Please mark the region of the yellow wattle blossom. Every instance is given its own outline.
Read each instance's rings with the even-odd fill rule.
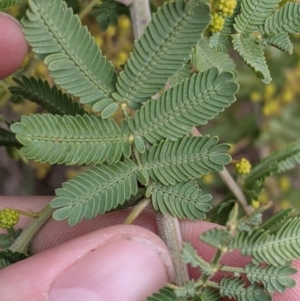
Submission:
[[[212,32],[217,32],[221,31],[224,25],[225,19],[217,13],[213,13],[212,16],[213,17],[210,24],[210,28]]]
[[[252,91],[250,94],[250,100],[255,103],[258,102],[260,102],[262,100],[262,96],[260,92],[256,91]]]
[[[220,12],[224,17],[231,16],[233,13],[236,6],[237,2],[236,0],[219,0],[216,4],[215,9]]]
[[[290,177],[284,176],[283,176],[279,178],[279,183],[280,189],[284,192],[288,191],[291,187],[291,182],[289,178]]]
[[[241,158],[243,159],[240,159],[238,163],[235,164],[236,171],[240,174],[242,175],[246,175],[246,174],[250,173],[251,169],[251,165],[249,161],[245,158]]]
[[[6,208],[0,211],[0,228],[6,229],[10,229],[11,228],[18,223],[20,216],[19,212],[18,212],[15,210],[10,208]]]

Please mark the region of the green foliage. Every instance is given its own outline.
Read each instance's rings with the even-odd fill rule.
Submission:
[[[130,160],[126,160],[125,163],[120,162],[110,165],[104,164],[96,166],[86,171],[75,178],[63,184],[63,188],[57,188],[56,193],[57,197],[51,201],[51,208],[61,208],[54,212],[53,217],[57,220],[62,220],[68,218],[68,221],[71,226],[80,222],[83,218],[90,219],[94,217],[98,214],[102,214],[113,209],[122,204],[133,195],[137,194],[137,184],[134,172],[136,168],[135,164]]]
[[[7,249],[5,250],[1,250],[0,253],[0,269],[4,268],[14,263],[22,260],[28,257],[28,255],[21,253],[17,252],[13,252]]]
[[[15,136],[15,134],[8,130],[1,128],[0,129],[0,146],[2,146],[11,147],[11,146],[19,148],[22,146],[18,141]]]
[[[281,0],[248,0],[246,1],[241,1],[241,12],[235,19],[235,25],[234,27],[238,33],[252,33],[257,30],[259,25],[262,25],[265,21],[271,14],[278,5]]]
[[[211,209],[211,205],[207,203],[212,199],[211,195],[203,195],[197,184],[190,181],[191,182],[181,183],[174,185],[165,186],[159,183],[149,187],[152,191],[151,198],[152,196],[152,204],[155,210],[159,211],[163,214],[170,213],[170,214],[179,218],[187,218],[193,221],[198,220],[205,219],[206,215],[205,213]]]
[[[0,234],[0,248],[4,248],[3,249],[10,247],[11,245],[17,238],[21,233],[22,231],[22,229],[18,229],[16,230],[12,227],[8,229],[6,229],[7,233],[8,234]]]
[[[72,10],[67,7],[66,3],[60,0],[47,1],[41,0],[29,0],[30,10],[27,11],[26,17],[22,22],[28,43],[31,45],[38,58],[44,58],[54,80],[59,85],[69,93],[79,97],[81,103],[92,105],[95,111],[100,111],[110,105],[115,106],[111,97],[112,90],[114,92],[115,73],[111,63],[107,62],[96,44],[90,34],[85,27],[81,27],[80,21],[78,17],[72,14]],[[60,19],[60,23],[55,21]]]
[[[214,68],[201,73],[196,74],[163,93],[157,100],[149,100],[135,115],[134,119],[129,119],[128,124],[130,130],[134,135],[142,137],[152,144],[158,142],[162,139],[166,139],[175,140],[189,133],[194,126],[206,124],[207,122],[235,101],[234,94],[238,91],[238,86],[234,79],[234,75],[228,72],[220,73]]]
[[[280,292],[284,292],[286,288],[293,288],[296,284],[295,280],[289,277],[289,276],[294,274],[298,271],[295,269],[290,267],[290,264],[283,266],[276,267],[274,266],[269,266],[265,267],[259,266],[253,264],[249,264],[244,268],[247,273],[247,278],[251,283],[255,283],[259,284],[262,283],[266,289],[267,292],[272,294],[276,291]]]
[[[238,87],[233,61],[228,54],[231,39],[234,48],[262,81],[269,84],[271,78],[262,48],[268,44],[291,54],[293,47],[287,34],[299,32],[299,5],[289,3],[278,9],[279,0],[255,0],[239,1],[232,16],[226,18],[224,27],[220,33],[212,34],[209,25],[211,19],[209,1],[197,0],[178,0],[167,3],[158,11],[140,39],[136,41],[134,49],[124,68],[117,77],[115,70],[102,54],[91,35],[63,0],[28,0],[29,8],[23,21],[25,35],[37,58],[44,60],[57,86],[52,87],[44,80],[24,77],[20,80],[16,79],[19,87],[10,88],[12,93],[21,95],[39,104],[51,114],[23,116],[21,121],[13,124],[10,129],[17,135],[4,133],[13,141],[16,137],[23,146],[22,151],[28,158],[52,164],[75,164],[92,166],[56,190],[56,196],[49,205],[55,209],[53,218],[59,221],[66,219],[71,226],[78,224],[82,219],[92,219],[97,215],[135,204],[143,198],[150,198],[154,209],[162,213],[192,220],[203,220],[211,207],[209,194],[202,194],[200,177],[210,172],[221,171],[230,161],[229,144],[219,143],[218,137],[202,136],[196,137],[191,134],[193,127],[205,124],[234,102]],[[207,262],[197,254],[191,245],[184,244],[182,256],[183,261],[200,270],[201,276],[198,280],[186,282],[182,287],[165,288],[146,300],[178,300],[215,301],[225,297],[233,298],[239,301],[271,300],[270,294],[294,286],[294,281],[289,277],[296,272],[290,265],[290,261],[300,257],[300,216],[291,217],[291,210],[284,210],[262,224],[262,210],[258,210],[244,217],[239,217],[237,203],[235,199],[219,205],[229,211],[226,227],[211,229],[200,236],[201,241],[216,249],[212,261]],[[243,190],[248,200],[256,199],[263,188],[264,179],[272,174],[291,169],[300,163],[298,140],[258,163],[243,180]],[[223,255],[239,248],[243,256],[252,256],[252,263],[243,268],[230,267],[220,263]],[[97,13],[103,26],[116,21],[116,11],[111,9],[114,2],[105,0]],[[24,254],[14,254],[4,249],[0,254],[0,266],[5,266],[24,257]],[[223,278],[220,283],[214,282],[212,277],[219,271],[234,273],[228,278]],[[6,248],[15,239],[11,236],[0,236],[0,244]],[[117,123],[111,116],[119,109],[124,114]],[[72,100],[92,107],[88,114]],[[246,286],[245,278],[252,283]]]
[[[123,128],[123,132],[113,119],[104,119],[91,115],[75,116],[66,115],[62,116],[48,114],[23,116],[21,122],[16,123],[11,126],[12,131],[17,134],[16,137],[24,146],[22,149],[23,153],[29,158],[37,161],[70,165],[77,164],[83,164],[100,163],[104,161],[111,163],[117,162],[124,153],[127,158],[130,154],[130,145],[128,141],[128,132]]]
[[[160,182],[165,185],[173,185],[179,182],[185,182],[188,180],[196,179],[210,171],[221,171],[224,165],[228,164],[231,159],[229,155],[224,153],[231,147],[225,144],[221,144],[217,145],[218,139],[217,137],[211,138],[207,136],[203,137],[191,137],[187,136],[174,142],[166,140],[152,146],[150,151],[145,151],[141,156],[142,166],[149,174],[153,181]]]
[[[62,115],[66,114],[75,116],[76,114],[83,115],[85,111],[67,94],[59,90],[57,86],[50,87],[49,83],[40,79],[36,80],[33,76],[29,78],[23,75],[21,80],[16,78],[13,79],[19,85],[16,87],[10,87],[10,92],[16,95],[20,95],[27,99],[40,105],[44,109],[48,111],[49,113]]]
[[[200,236],[200,239],[204,242],[216,248],[221,249],[227,248],[228,246],[232,244],[233,238],[233,236],[229,233],[226,230],[222,229],[213,228],[213,229],[207,231]]]
[[[198,0],[189,1],[187,5],[183,0],[180,0],[175,2],[164,5],[153,17],[143,35],[135,44],[135,49],[125,67],[124,72],[121,72],[116,85],[117,93],[113,93],[113,97],[120,102],[126,102],[131,108],[136,109],[140,107],[142,102],[146,101],[163,87],[167,80],[180,69],[189,58],[191,51],[191,47],[195,45],[199,39],[199,34],[206,29],[210,21],[209,6]]]
[[[235,50],[239,53],[244,60],[247,65],[254,71],[258,78],[262,79],[263,83],[271,83],[271,77],[264,56],[264,54],[260,46],[256,42],[254,38],[248,35],[238,34],[233,34],[233,46]]]
[[[179,301],[183,301],[182,299],[178,299],[173,290],[169,288],[163,288],[158,291],[160,292],[155,293],[151,296],[146,299],[145,301],[158,301],[156,300],[163,301],[174,301],[178,300]]]
[[[113,0],[105,0],[99,5],[95,6],[92,12],[92,14],[96,19],[96,20],[100,25],[102,30],[106,30],[110,24],[115,25],[119,24],[118,23],[118,15],[123,12],[125,11],[126,13],[126,8],[123,4],[116,2]]]
[[[276,151],[267,157],[260,161],[252,168],[250,173],[246,177],[243,185],[243,189],[248,200],[257,199],[260,192],[262,191],[265,178],[273,174],[278,174],[284,172],[293,168],[300,163],[300,138],[282,148]]]
[[[288,3],[280,9],[276,11],[273,15],[268,18],[260,25],[259,30],[264,34],[268,34],[285,32],[295,34],[299,33],[300,29],[300,3]]]
[[[274,266],[285,265],[287,261],[290,261],[300,257],[300,224],[299,215],[282,223],[277,232],[271,235],[268,231],[256,230],[252,231],[251,236],[244,232],[240,232],[235,238],[234,242],[230,246],[231,249],[240,249],[243,255],[247,255],[252,256],[255,261],[269,264]]]
[[[0,10],[4,10],[10,7],[11,6],[15,5],[23,1],[24,0],[0,0]]]
[[[233,61],[227,53],[218,52],[214,52],[211,50],[209,45],[210,43],[209,39],[203,37],[198,43],[193,52],[191,61],[193,65],[199,72],[203,72],[212,68],[217,67],[220,73],[228,71],[234,71],[235,65]]]
[[[271,301],[271,296],[265,293],[262,287],[255,285],[253,285],[246,287],[244,281],[239,278],[227,278],[223,277],[221,281],[219,287],[221,296],[226,296],[230,298],[233,298],[238,301]]]

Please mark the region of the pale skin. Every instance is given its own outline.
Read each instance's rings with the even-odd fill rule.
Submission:
[[[155,234],[156,230],[154,215],[152,210],[148,210],[138,218],[134,225],[121,225],[129,211],[115,212],[100,216],[91,221],[85,221],[70,229],[66,222],[57,222],[50,220],[34,239],[33,244],[34,256],[6,268],[0,271],[1,301],[57,301],[81,300],[90,301],[98,300],[113,301],[117,300],[130,301],[141,301],[167,283],[172,281],[174,274],[168,250],[159,237]],[[21,65],[27,52],[28,48],[21,30],[21,25],[6,15],[0,13],[0,80],[15,72]],[[213,249],[200,243],[197,237],[203,232],[216,225],[210,223],[181,221],[181,228],[184,241],[190,241],[204,259],[209,260],[213,253]],[[1,196],[0,201],[0,210],[6,207],[17,208],[23,210],[40,211],[52,198],[46,197]],[[274,301],[290,301],[299,300],[300,288],[298,284],[295,288],[287,290],[284,294],[274,294]],[[242,266],[249,261],[242,257],[237,251],[226,256],[224,263],[238,266]],[[31,219],[27,217],[22,217],[18,225],[23,228]],[[294,261],[293,266],[300,269],[300,261]],[[293,277],[300,284],[300,278],[299,273]],[[193,269],[190,276],[197,276],[197,272]]]

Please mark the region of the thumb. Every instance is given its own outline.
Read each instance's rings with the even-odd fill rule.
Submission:
[[[171,281],[173,270],[169,253],[163,242],[154,234],[148,230],[135,226],[115,226],[96,231],[49,250],[42,252],[27,259],[0,270],[1,296],[1,301],[42,301],[46,300],[53,301],[75,301],[79,300],[92,301],[110,300],[141,301],[164,286],[166,282]]]
[[[0,12],[0,79],[4,78],[15,72],[21,65],[25,57],[28,50],[28,46],[25,39],[24,35],[22,32],[21,24],[17,21],[8,15]]]

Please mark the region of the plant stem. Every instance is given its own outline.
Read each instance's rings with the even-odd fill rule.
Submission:
[[[156,221],[160,236],[166,244],[169,249],[174,267],[175,271],[175,281],[174,281],[176,285],[181,286],[185,283],[189,281],[188,271],[186,264],[182,260],[181,256],[182,246],[182,241],[178,218],[174,217],[169,214],[163,215],[160,213],[156,213]]]
[[[248,205],[247,201],[243,193],[237,183],[235,182],[226,168],[225,166],[224,169],[220,172],[219,173],[220,176],[224,182],[234,195],[237,199],[247,214],[249,214],[253,212],[253,208],[252,207]],[[191,132],[193,136],[202,136],[196,127],[194,127]]]
[[[28,249],[29,246],[33,238],[45,223],[51,216],[54,210],[49,206],[51,205],[47,205],[46,207],[39,212],[38,217],[35,217],[29,225],[24,229],[20,235],[10,247],[9,250],[13,251],[14,252],[27,253]]]
[[[254,209],[249,205],[248,204],[246,199],[243,193],[240,188],[237,184],[233,179],[227,169],[224,166],[224,169],[220,172],[219,173],[220,176],[225,183],[232,192],[243,208],[247,214],[248,214],[252,213]]]
[[[149,2],[148,0],[134,0],[130,6],[129,7],[131,19],[132,21],[133,31],[135,39],[137,39],[142,35],[144,31],[151,19],[151,15],[150,11]]]
[[[95,5],[100,4],[100,1],[98,0],[93,0],[79,13],[78,17],[79,15],[79,17],[81,21],[85,16],[89,14],[92,9]]]
[[[156,215],[156,220],[158,229],[160,236],[164,241],[170,251],[175,271],[175,285],[182,285],[187,282],[189,278],[186,264],[182,261],[181,257],[182,241],[180,229],[178,219],[168,214],[165,216],[158,212]],[[134,38],[137,39],[141,36],[151,19],[150,9],[148,0],[133,0],[129,6],[131,18],[133,25]],[[119,0],[117,1],[126,4],[126,0]]]
[[[138,203],[127,217],[124,222],[124,224],[132,224],[134,221],[140,214],[151,202],[151,200],[147,198],[145,198],[140,202]]]

